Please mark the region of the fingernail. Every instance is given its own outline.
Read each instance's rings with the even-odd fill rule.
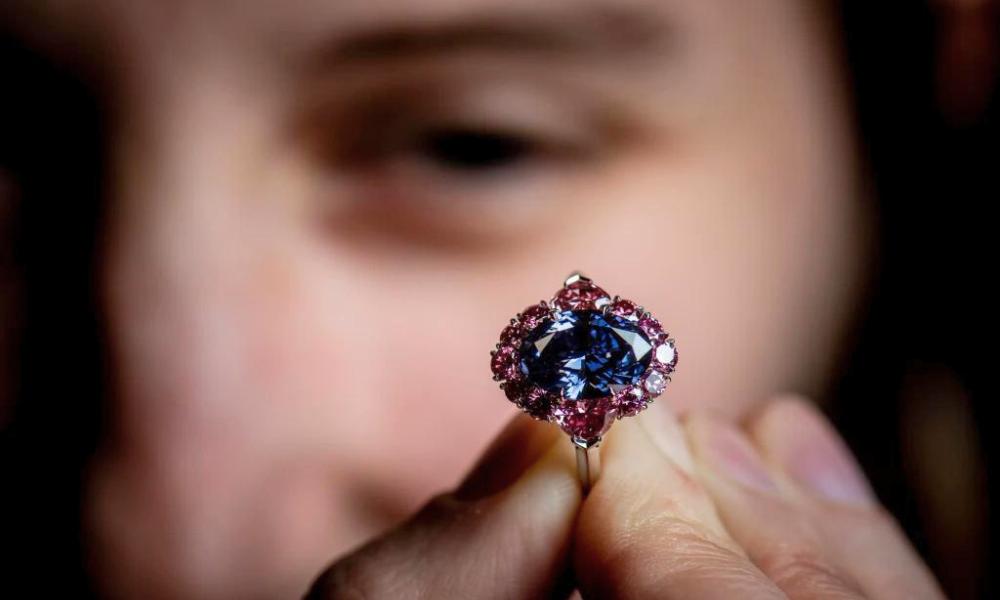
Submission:
[[[662,403],[652,405],[639,416],[639,422],[658,449],[669,459],[686,472],[692,473],[694,469],[693,462],[687,443],[685,435],[676,417],[670,409]]]
[[[704,419],[692,428],[696,436],[703,438],[698,448],[703,448],[710,465],[738,483],[755,490],[769,492],[776,490],[775,484],[758,453],[745,435],[730,424],[712,419]]]
[[[829,500],[850,504],[869,505],[875,503],[875,497],[866,479],[844,443],[831,427],[814,409],[797,405],[792,411],[797,413],[794,421],[785,425],[791,428],[793,443],[787,445],[782,452],[786,470],[797,481],[815,493]]]

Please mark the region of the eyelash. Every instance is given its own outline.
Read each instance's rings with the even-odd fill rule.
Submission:
[[[498,118],[492,125],[488,114],[472,123],[464,123],[460,120],[437,119],[423,120],[419,117],[375,121],[359,128],[355,135],[340,140],[339,163],[363,165],[368,172],[401,164],[433,171],[435,175],[463,177],[489,176],[524,168],[570,166],[584,160],[595,152],[594,141],[553,131],[507,124]]]

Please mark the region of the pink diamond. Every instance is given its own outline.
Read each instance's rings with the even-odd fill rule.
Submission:
[[[639,326],[651,341],[655,341],[666,334],[665,333],[659,321],[651,316],[645,316],[639,320]]]
[[[502,384],[502,387],[508,399],[509,400],[514,403],[520,405],[523,397],[528,390],[528,389],[525,383],[514,380],[516,381],[508,381]]]
[[[523,410],[531,416],[540,420],[546,420],[549,415],[551,407],[552,397],[542,389],[538,388],[532,388],[523,395],[520,405]]]
[[[618,410],[622,416],[634,416],[643,410],[648,406],[649,397],[645,390],[640,386],[630,386],[617,394],[614,398]]]
[[[574,438],[590,443],[596,442],[612,425],[617,415],[616,410],[608,398],[598,398],[598,399],[574,401],[570,400],[561,400],[552,410],[553,418],[560,427]]]
[[[546,302],[542,302],[528,307],[520,314],[520,321],[525,331],[529,331],[534,328],[544,320],[550,316],[550,310]]]
[[[572,283],[557,292],[553,300],[553,304],[560,310],[579,310],[599,308],[596,303],[603,298],[607,299],[608,295],[604,290],[588,281],[584,280],[580,280]]]
[[[517,325],[509,325],[504,328],[500,335],[500,342],[504,345],[515,345],[519,343],[523,334],[520,327]]]
[[[518,363],[518,357],[514,348],[510,346],[501,346],[493,355],[491,362],[491,368],[494,374],[501,379],[508,380],[518,379],[521,375]]]
[[[632,301],[624,299],[619,299],[611,306],[610,311],[613,314],[621,317],[633,319],[637,318],[637,305]]]

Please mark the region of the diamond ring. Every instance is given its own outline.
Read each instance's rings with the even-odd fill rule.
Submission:
[[[491,353],[491,369],[508,399],[534,418],[555,423],[570,435],[576,450],[578,471],[585,493],[594,484],[598,474],[597,453],[590,454],[616,419],[638,414],[663,392],[677,364],[675,342],[652,315],[630,300],[610,296],[581,273],[573,273],[552,299],[528,307],[516,316],[501,333],[499,342]]]

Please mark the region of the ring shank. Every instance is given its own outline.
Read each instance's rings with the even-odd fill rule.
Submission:
[[[577,467],[578,475],[584,494],[587,494],[596,482],[600,472],[600,466],[599,453],[596,448],[596,445],[587,447],[574,443],[576,451]]]

